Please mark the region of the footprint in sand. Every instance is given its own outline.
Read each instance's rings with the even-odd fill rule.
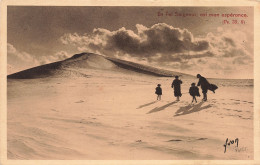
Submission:
[[[199,141],[203,140],[207,140],[209,138],[198,138],[194,139],[196,138],[193,138],[185,140],[188,142],[191,142],[195,140],[201,140]],[[184,140],[178,139],[172,139],[167,141],[168,142],[179,142]]]
[[[233,101],[246,103],[253,104],[253,102],[247,101],[243,100],[245,101],[241,100],[231,99],[229,99]]]
[[[208,138],[198,138],[200,139],[196,139],[199,140],[206,140]]]
[[[236,101],[240,101],[242,100],[235,99],[231,99],[229,100]]]
[[[115,142],[108,142],[109,145],[116,145]]]
[[[219,102],[215,99],[211,99],[210,102],[215,103]]]
[[[244,103],[253,104],[253,102],[247,101],[243,101]]]
[[[252,120],[254,118],[251,116],[247,117],[241,117],[241,119],[248,120]]]
[[[181,141],[183,140],[177,139],[173,139],[166,142],[176,142]]]
[[[81,100],[76,102],[74,103],[83,103],[85,101]]]
[[[59,112],[59,111],[55,109],[51,109],[52,111]]]

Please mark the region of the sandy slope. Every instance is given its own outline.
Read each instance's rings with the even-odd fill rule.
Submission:
[[[162,77],[169,77],[177,75],[184,77],[194,77],[183,73],[166,70],[160,69],[153,67],[149,66],[128,61],[122,60],[101,55],[90,53],[79,53],[81,54],[76,54],[70,58],[60,61],[52,63],[39,66],[22,71],[9,75],[8,76],[9,79],[32,79],[39,78],[62,77],[69,77],[74,76],[79,77],[87,77],[89,76],[79,71],[80,69],[86,70],[91,69],[99,70],[103,70],[113,72],[128,74],[136,74],[136,72],[141,73],[146,75],[150,75]]]
[[[210,92],[208,102],[202,102],[200,97],[198,104],[190,104],[191,98],[187,93],[191,82],[196,82],[196,79],[183,79],[184,83],[182,87],[183,96],[180,102],[176,102],[170,87],[172,79],[133,75],[102,71],[90,70],[84,72],[85,77],[63,78],[52,78],[20,80],[8,80],[8,159],[15,159],[253,159],[253,87],[247,87],[225,86],[221,85],[216,94]],[[234,139],[239,137],[239,148],[234,145],[228,146],[225,154],[223,146],[227,138]],[[154,93],[157,83],[161,83],[163,91],[162,101],[155,101],[156,97]]]

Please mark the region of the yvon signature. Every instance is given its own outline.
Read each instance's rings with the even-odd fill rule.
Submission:
[[[224,147],[224,153],[226,153],[227,147],[228,146],[232,145],[236,145],[238,148],[239,140],[237,137],[235,140],[229,140],[227,137],[225,144],[223,145]]]

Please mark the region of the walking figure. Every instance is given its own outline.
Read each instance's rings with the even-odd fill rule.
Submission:
[[[195,87],[195,83],[192,83],[190,88],[189,91],[189,92],[192,97],[192,102],[193,104],[194,99],[197,104],[196,96],[199,96],[200,97],[199,89],[196,85]]]
[[[172,83],[171,87],[174,88],[174,96],[178,98],[176,100],[179,101],[180,100],[179,97],[181,97],[182,96],[181,91],[181,86],[182,82],[183,81],[179,80],[179,76],[175,76],[175,78]]]
[[[199,74],[197,74],[197,78],[199,78],[199,82],[198,82],[197,86],[201,86],[202,91],[203,95],[203,101],[207,101],[207,92],[210,86],[210,84],[207,80],[207,79],[203,77]]]
[[[161,86],[160,88],[161,84],[158,84],[156,88],[154,89],[156,89],[155,94],[157,94],[157,100],[161,100],[162,90]]]

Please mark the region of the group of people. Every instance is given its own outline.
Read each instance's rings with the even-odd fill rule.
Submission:
[[[215,91],[218,87],[216,85],[212,84],[209,83],[206,78],[202,76],[199,74],[197,74],[197,77],[199,80],[196,87],[195,83],[192,83],[190,89],[189,88],[189,93],[192,97],[192,104],[194,101],[197,102],[196,96],[198,96],[200,97],[199,89],[198,86],[201,86],[202,91],[203,95],[203,101],[207,101],[207,91],[210,90],[214,92],[215,94]],[[175,78],[173,81],[171,86],[174,90],[174,96],[175,96],[177,101],[179,101],[181,96],[182,96],[181,90],[181,86],[182,82],[179,78],[179,76],[175,76]],[[162,91],[161,84],[158,84],[156,88],[155,94],[157,94],[157,100],[161,100]]]

